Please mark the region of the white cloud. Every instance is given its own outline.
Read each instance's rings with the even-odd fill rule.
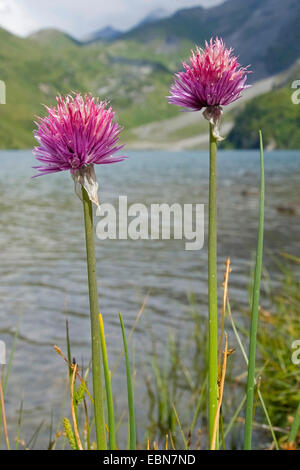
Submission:
[[[24,6],[17,0],[0,0],[0,25],[11,32],[21,35],[25,35],[38,27],[38,23],[30,13],[25,6]]]
[[[49,27],[53,27],[61,29],[77,37],[81,37],[100,28],[109,24],[117,28],[125,30],[133,26],[151,11],[158,8],[162,8],[172,12],[182,8],[194,6],[212,6],[225,0],[108,0],[32,0],[0,0],[0,25],[12,31],[17,34],[24,35],[41,28]]]

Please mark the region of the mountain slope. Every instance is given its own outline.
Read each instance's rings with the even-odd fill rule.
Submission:
[[[128,129],[139,124],[174,115],[178,111],[167,104],[167,100],[160,98],[166,95],[171,79],[171,75],[167,68],[159,62],[149,59],[122,58],[115,54],[104,45],[81,46],[59,32],[51,31],[51,34],[38,33],[38,35],[27,39],[21,39],[0,28],[0,42],[7,46],[0,49],[1,74],[0,79],[5,81],[7,90],[6,105],[0,105],[1,124],[0,129],[0,148],[21,148],[32,147],[34,143],[32,132],[34,126],[33,122],[36,116],[44,113],[42,102],[50,105],[55,103],[55,95],[66,94],[72,91],[89,92],[103,99],[109,100],[116,110],[121,123]],[[41,35],[45,40],[41,41]]]
[[[110,26],[107,26],[85,37],[83,41],[85,43],[92,43],[98,41],[109,41],[114,40],[121,36],[121,32],[118,30]]]
[[[169,16],[170,16],[169,12],[166,10],[162,8],[158,8],[152,11],[148,14],[139,22],[137,26],[139,27],[156,22],[157,21],[165,18]]]
[[[163,41],[187,39],[195,43],[202,44],[204,40],[217,35],[223,37],[227,44],[234,47],[239,53],[241,63],[250,64],[255,72],[254,81],[278,72],[291,65],[299,55],[300,30],[299,26],[300,14],[300,0],[249,0],[245,1],[235,0],[229,0],[219,6],[207,9],[196,7],[179,11],[170,17],[141,27],[139,26],[122,36],[123,39],[129,39],[147,42],[153,41],[158,38]]]
[[[0,28],[0,43],[6,45],[0,49],[1,78],[6,84],[6,104],[0,107],[1,118],[0,135],[0,148],[22,148],[32,146],[33,142],[32,133],[34,116],[42,112],[41,103],[52,102],[57,91],[66,92],[80,86],[80,80],[72,74],[68,75],[68,71],[65,67],[62,57],[32,40],[19,38]]]
[[[57,29],[48,28],[50,29],[43,29],[31,34],[29,38],[36,42],[37,42],[41,45],[50,45],[53,47],[64,47],[69,46],[73,44],[80,44],[76,39],[64,32]]]
[[[262,130],[266,148],[271,149],[300,149],[300,104],[296,104],[292,102],[292,94],[295,90],[291,89],[291,84],[296,78],[300,76],[300,61],[298,61],[298,70],[293,73],[293,79],[288,80],[284,85],[261,96],[255,98],[247,104],[243,110],[237,114],[234,128],[231,131],[228,136],[226,145],[227,147],[251,149],[259,147],[259,142],[258,129]],[[299,99],[300,93],[297,94]]]
[[[182,60],[186,59],[193,44],[191,38],[195,36],[208,39],[213,32],[222,30],[228,44],[236,46],[237,51],[242,53],[241,61],[244,65],[254,59],[252,80],[256,81],[261,76],[267,76],[290,63],[295,55],[300,56],[297,46],[298,29],[295,33],[299,9],[298,0],[286,0],[285,7],[296,6],[292,13],[289,7],[284,13],[277,0],[249,0],[242,2],[229,0],[221,6],[207,10],[200,8],[182,10],[169,18],[146,25],[141,29],[137,28],[129,34],[110,42],[97,41],[90,44],[80,44],[64,33],[56,30],[39,31],[29,38],[21,39],[0,28],[0,42],[6,46],[0,49],[0,80],[5,80],[7,87],[7,105],[1,105],[0,148],[18,148],[31,147],[34,143],[32,133],[34,116],[44,113],[41,103],[54,104],[56,95],[72,91],[89,92],[109,101],[116,110],[120,122],[125,128],[123,139],[134,144],[138,138],[142,140],[144,130],[150,129],[143,145],[161,145],[165,142],[176,144],[181,139],[181,146],[198,142],[194,137],[199,136],[198,117],[196,113],[194,124],[184,119],[172,120],[183,114],[174,106],[169,105],[166,97],[173,79],[173,73],[179,69]],[[234,121],[233,114],[225,125],[228,132]],[[163,126],[150,127],[159,121],[164,121]],[[271,6],[278,6],[278,11],[268,10]],[[283,50],[285,42],[290,42],[290,47]],[[157,128],[156,137],[150,133]],[[270,24],[278,14],[278,21]],[[271,38],[263,39],[269,33]],[[263,25],[269,26],[268,31]]]

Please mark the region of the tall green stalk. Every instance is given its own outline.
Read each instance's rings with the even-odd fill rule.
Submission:
[[[114,413],[113,398],[112,390],[111,385],[111,376],[108,363],[106,344],[105,337],[105,333],[102,315],[99,313],[99,319],[101,342],[102,352],[102,356],[104,372],[106,392],[107,402],[108,417],[109,433],[109,450],[116,450],[115,425]]]
[[[209,235],[208,258],[208,278],[209,300],[209,440],[210,448],[213,435],[214,423],[217,409],[218,399],[218,324],[217,311],[218,307],[217,294],[217,141],[213,134],[213,127],[210,123],[210,163],[209,186]]]
[[[245,429],[244,440],[244,450],[251,450],[252,438],[253,408],[255,377],[256,346],[257,342],[257,335],[259,311],[259,306],[260,290],[262,266],[263,247],[264,225],[264,197],[265,193],[264,178],[264,166],[263,145],[262,134],[260,130],[260,166],[261,170],[260,197],[259,219],[258,236],[255,271],[252,300],[252,310],[250,336],[249,355],[248,372],[247,389],[246,393],[247,397],[246,404]]]
[[[106,450],[107,446],[106,441],[103,402],[102,372],[101,365],[101,344],[98,315],[99,315],[98,297],[96,271],[96,264],[94,244],[93,219],[92,204],[85,189],[82,186],[82,192],[85,228],[86,244],[87,262],[90,309],[91,330],[92,348],[92,366],[93,384],[94,406],[94,412],[96,433],[97,447],[98,450]]]
[[[136,450],[136,424],[135,419],[134,398],[133,389],[131,375],[131,371],[129,357],[126,337],[123,319],[121,313],[119,313],[119,316],[122,333],[123,339],[124,350],[126,367],[127,383],[128,400],[129,418],[129,440],[130,450]]]

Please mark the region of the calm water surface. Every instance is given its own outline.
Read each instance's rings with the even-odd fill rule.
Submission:
[[[56,419],[61,415],[65,393],[65,366],[52,348],[55,343],[65,351],[65,317],[68,312],[73,353],[78,362],[87,364],[89,360],[89,320],[84,238],[81,202],[74,194],[73,182],[67,172],[31,180],[33,160],[30,151],[1,151],[0,198],[1,233],[0,294],[0,339],[5,341],[9,353],[19,314],[21,318],[20,334],[7,391],[7,415],[14,436],[19,403],[24,397],[24,414],[23,425],[27,438],[44,419],[44,423],[37,447],[43,448],[48,441],[48,427],[52,411]],[[200,252],[185,251],[183,241],[96,241],[100,303],[105,322],[110,363],[114,363],[118,356],[121,339],[117,315],[121,310],[128,327],[132,326],[146,294],[150,292],[144,315],[135,333],[135,352],[138,375],[136,391],[138,414],[141,423],[145,420],[144,393],[144,366],[152,353],[152,342],[148,332],[150,325],[162,347],[170,328],[177,334],[189,331],[187,293],[197,292],[200,315],[207,315],[207,239]],[[128,203],[205,203],[207,217],[208,183],[208,160],[206,152],[134,152],[126,162],[97,168],[101,201],[117,204],[118,195],[128,195]],[[230,287],[231,297],[242,306],[247,303],[247,287],[252,256],[255,249],[258,208],[259,164],[259,153],[255,151],[219,153],[219,247],[220,281],[225,258],[231,256],[233,267]],[[277,211],[278,206],[297,203],[300,214],[299,180],[300,172],[300,152],[272,152],[265,155],[266,175],[266,210],[265,263],[272,271],[272,258],[279,249],[299,256],[300,217]],[[126,400],[123,366],[114,377],[113,387],[120,397],[119,412],[125,406]]]

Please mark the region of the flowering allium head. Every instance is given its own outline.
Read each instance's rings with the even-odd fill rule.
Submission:
[[[35,167],[38,171],[37,176],[66,170],[70,170],[72,174],[78,170],[92,164],[107,164],[121,161],[126,157],[111,157],[114,153],[120,150],[123,146],[118,145],[118,139],[121,128],[114,120],[114,112],[108,107],[106,102],[100,102],[89,95],[83,97],[79,94],[66,96],[65,99],[57,96],[57,107],[46,107],[48,113],[47,117],[39,118],[38,129],[34,131],[34,135],[39,144],[33,151],[36,158],[42,164]]]
[[[242,91],[247,87],[245,84],[247,78],[248,70],[240,66],[236,57],[232,55],[233,49],[226,49],[222,39],[216,38],[214,42],[212,38],[209,43],[205,42],[205,49],[196,48],[196,52],[192,52],[190,60],[191,64],[183,63],[185,71],[177,74],[173,85],[170,90],[171,96],[168,97],[170,103],[180,106],[193,111],[201,110],[204,107],[228,105],[230,103],[240,98]]]
[[[75,182],[76,193],[81,197],[81,186],[85,188],[91,201],[98,205],[98,185],[94,169],[94,164],[108,164],[123,161],[125,156],[112,156],[124,146],[118,144],[119,135],[122,129],[114,120],[114,113],[106,102],[101,102],[88,94],[83,97],[79,94],[66,96],[65,99],[57,96],[57,107],[46,107],[49,115],[39,119],[34,135],[39,144],[33,151],[36,158],[42,164],[35,167],[38,171],[37,176],[62,171],[69,170]]]

